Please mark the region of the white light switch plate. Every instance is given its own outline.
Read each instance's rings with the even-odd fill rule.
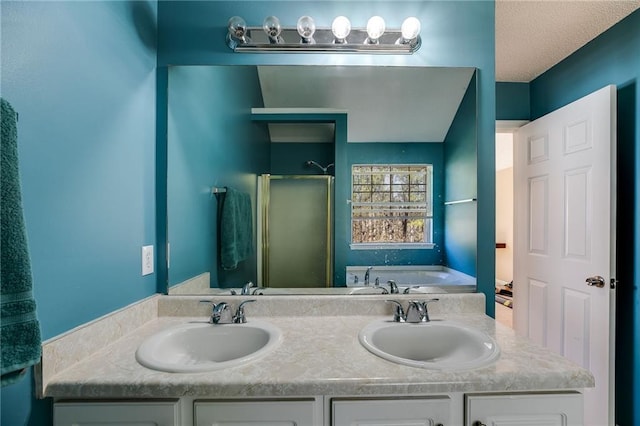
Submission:
[[[148,246],[142,246],[142,275],[148,275],[154,273],[154,248],[152,244]]]

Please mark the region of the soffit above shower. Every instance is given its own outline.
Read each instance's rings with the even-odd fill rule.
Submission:
[[[474,68],[408,67],[373,66],[258,66],[258,74],[265,108],[340,108],[348,111],[348,142],[443,142],[473,75]],[[291,142],[297,139],[301,142],[333,142],[333,128],[326,125],[277,124],[268,126],[272,142]]]

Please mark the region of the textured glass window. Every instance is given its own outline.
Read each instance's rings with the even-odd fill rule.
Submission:
[[[352,198],[351,202],[352,234],[351,241],[355,244],[373,244],[432,243],[432,165],[425,164],[405,165],[378,164],[374,165],[352,165]]]

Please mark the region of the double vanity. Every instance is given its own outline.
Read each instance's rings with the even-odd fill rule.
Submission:
[[[483,294],[442,294],[431,304],[429,295],[393,295],[379,296],[262,296],[238,309],[247,296],[215,296],[213,308],[196,296],[155,296],[45,342],[39,375],[41,395],[54,398],[54,425],[135,424],[171,426],[204,425],[296,425],[300,426],[385,425],[431,425],[536,424],[579,425],[583,419],[583,393],[595,384],[591,374],[566,359],[516,336],[513,331],[483,314],[485,302]]]

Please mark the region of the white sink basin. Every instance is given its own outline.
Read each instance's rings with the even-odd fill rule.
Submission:
[[[136,352],[136,360],[144,366],[153,369],[168,372],[188,373],[212,371],[241,365],[252,361],[262,356],[277,346],[281,339],[281,333],[278,328],[266,322],[252,321],[244,324],[234,324],[214,325],[207,323],[188,323],[175,326],[159,332],[148,338],[141,344]]]
[[[498,359],[500,350],[495,340],[482,331],[449,321],[433,321],[425,323],[400,323],[382,320],[371,323],[363,328],[359,335],[360,342],[366,349],[376,355],[393,362],[414,367],[439,370],[458,370],[478,368],[489,365]]]

